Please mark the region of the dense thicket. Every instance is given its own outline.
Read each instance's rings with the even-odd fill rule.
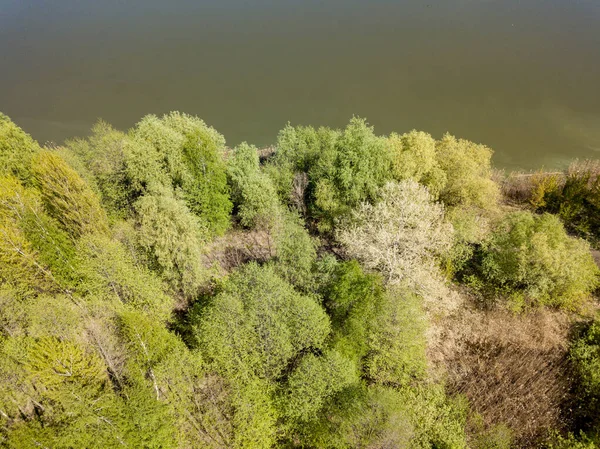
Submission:
[[[4,115],[0,115],[0,441],[1,447],[104,448],[118,447],[169,448],[445,448],[510,448],[510,431],[501,426],[474,429],[476,418],[464,397],[450,394],[429,352],[437,323],[453,310],[458,282],[473,294],[513,305],[575,309],[589,304],[599,276],[587,243],[567,234],[561,222],[586,236],[582,209],[569,215],[563,205],[570,189],[568,181],[555,196],[537,195],[559,216],[505,211],[490,167],[491,149],[448,135],[439,140],[419,131],[380,137],[363,119],[353,118],[344,130],[285,126],[271,154],[246,143],[227,150],[223,136],[196,117],[173,112],[162,117],[148,115],[125,134],[100,121],[87,138],[69,141],[62,148],[42,148]],[[581,411],[575,433],[558,433],[549,447],[596,447],[598,427],[598,324],[594,324],[573,343],[570,358],[577,374],[576,394]]]

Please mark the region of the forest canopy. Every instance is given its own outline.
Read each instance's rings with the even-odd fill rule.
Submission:
[[[10,448],[310,448],[507,449],[511,447],[599,447],[600,325],[595,316],[599,270],[592,255],[597,246],[598,178],[593,163],[563,176],[536,174],[523,186],[493,170],[489,147],[447,134],[438,139],[419,131],[381,136],[363,119],[354,116],[344,129],[286,125],[271,149],[260,149],[248,143],[228,148],[223,135],[197,117],[174,111],[163,116],[147,115],[125,133],[100,120],[87,137],[68,140],[63,146],[40,145],[6,116],[0,114],[0,446]],[[538,314],[557,316],[572,329],[559,357],[571,375],[561,407],[576,409],[577,413],[543,428],[498,418],[471,393],[477,367],[447,355],[457,317],[475,316],[483,322],[501,314],[525,322]],[[488,354],[489,338],[481,335],[451,354]],[[510,342],[495,351],[505,355]]]

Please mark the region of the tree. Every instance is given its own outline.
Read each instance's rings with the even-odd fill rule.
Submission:
[[[379,192],[381,199],[377,204],[362,203],[349,219],[340,229],[337,235],[351,257],[357,258],[366,268],[380,271],[391,285],[405,284],[427,299],[439,298],[446,290],[436,267],[436,258],[449,250],[452,242],[453,228],[444,221],[444,209],[442,205],[434,202],[432,197],[426,188],[410,180],[397,183],[388,183]]]
[[[414,130],[410,132],[400,135],[392,133],[388,139],[388,145],[391,152],[392,164],[392,170],[394,177],[397,181],[407,180],[411,179],[425,185],[433,196],[437,198],[446,185],[447,177],[446,173],[441,169],[436,148],[436,141],[429,134]]]
[[[136,126],[134,132],[136,136],[153,145],[162,159],[162,164],[166,173],[170,176],[172,187],[182,189],[186,203],[192,212],[196,214],[206,226],[212,235],[222,235],[230,225],[230,215],[232,207],[228,191],[225,161],[223,157],[225,141],[221,135],[198,118],[176,112],[172,112],[160,118],[153,115],[145,116]]]
[[[482,265],[482,270],[485,280],[497,288],[509,294],[515,294],[515,300],[520,292],[529,300],[539,305],[551,305],[572,308],[578,305],[598,284],[598,269],[590,253],[589,244],[582,240],[568,236],[558,217],[549,214],[537,215],[523,211],[509,214],[500,221],[485,244]]]
[[[302,350],[317,349],[322,347],[330,329],[329,318],[313,297],[303,295],[297,292],[286,282],[277,276],[272,267],[268,266],[261,267],[251,262],[234,274],[225,284],[222,291],[215,297],[201,314],[196,326],[199,345],[215,370],[233,381],[242,381],[246,378],[254,376],[264,379],[273,380],[283,373],[290,361]]]
[[[92,134],[87,140],[79,139],[67,141],[67,147],[82,160],[86,168],[94,175],[101,193],[103,202],[111,214],[120,217],[127,217],[133,214],[133,205],[140,196],[147,192],[154,192],[162,186],[169,185],[169,179],[162,167],[160,155],[155,147],[145,141],[130,134],[126,134],[116,130],[105,122],[99,121],[92,129]]]
[[[389,385],[406,386],[415,380],[421,380],[425,378],[427,365],[426,354],[426,334],[427,320],[419,297],[412,292],[394,289],[387,292],[380,312],[366,339],[369,349],[364,365],[365,375],[374,382],[381,385]]]
[[[4,176],[8,175],[12,175],[23,181],[27,182],[30,178],[30,165],[32,157],[40,150],[39,145],[27,134],[14,123],[5,115],[0,112],[0,175]]]
[[[137,264],[121,243],[102,235],[90,235],[82,238],[78,245],[78,272],[79,280],[77,288],[83,294],[117,300],[156,317],[160,321],[167,321],[170,317],[173,304],[173,299],[166,294],[166,287],[159,278],[145,267]]]
[[[325,354],[319,357],[313,354],[307,354],[303,356],[298,365],[288,378],[283,390],[281,401],[284,417],[297,425],[306,425],[317,418],[319,412],[327,400],[335,394],[352,384],[358,382],[358,373],[357,366],[350,360],[335,350],[328,350]]]
[[[57,155],[50,151],[45,150],[37,154],[32,163],[32,170],[36,184],[41,192],[41,198],[45,208],[49,215],[60,223],[65,231],[75,238],[89,232],[106,232],[108,228],[107,218],[96,195],[74,170],[70,167]]]
[[[380,277],[376,275],[364,273],[359,264],[355,260],[337,265],[332,277],[330,285],[326,287],[324,294],[325,298],[324,303],[332,322],[332,340],[331,345],[359,366],[363,358],[369,349],[367,339],[374,326],[376,318],[380,312],[384,291]]]
[[[201,260],[204,231],[193,214],[192,215],[184,202],[173,197],[167,189],[160,194],[144,196],[137,201],[135,206],[137,214],[139,244],[147,252],[155,267],[171,285],[175,289],[182,292],[186,297],[191,298],[196,295],[199,287],[205,280],[205,272]]]
[[[378,188],[391,178],[390,160],[390,152],[386,150],[386,140],[375,135],[372,127],[368,127],[367,121],[354,117],[343,131],[338,131],[322,128],[317,131],[312,128],[293,128],[288,126],[280,133],[275,161],[291,173],[295,171],[307,172],[308,178],[307,195],[309,210],[313,217],[320,220],[319,226],[322,231],[330,231],[336,221],[362,202],[375,200]]]
[[[256,147],[243,143],[234,150],[233,158],[229,161],[228,174],[233,199],[240,221],[243,226],[252,228],[256,227],[269,228],[273,227],[282,211],[275,188],[270,178],[260,170],[259,158]]]
[[[447,206],[474,206],[485,209],[493,208],[497,204],[499,197],[499,189],[497,185],[491,178],[491,160],[492,152],[488,147],[465,140],[447,134],[436,144],[437,158],[439,165],[446,175],[446,183],[439,196]]]

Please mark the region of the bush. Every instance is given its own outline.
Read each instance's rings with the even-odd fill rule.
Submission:
[[[595,321],[574,342],[570,350],[570,357],[577,375],[575,392],[578,404],[575,415],[584,430],[590,430],[596,434],[600,434],[600,322]]]
[[[563,176],[553,175],[540,176],[536,181],[534,190],[530,199],[531,205],[539,211],[557,214],[563,221],[568,230],[597,244],[600,237],[600,181],[599,173],[600,169],[597,161],[587,161],[581,162],[575,161],[569,168]]]
[[[540,216],[525,212],[516,212],[508,215],[497,225],[484,247],[482,266],[483,275],[488,282],[503,292],[510,294],[522,293],[531,301],[540,305],[551,305],[569,308],[575,307],[595,289],[598,283],[598,269],[590,253],[589,245],[585,242],[567,235],[562,224],[556,216],[545,214]]]

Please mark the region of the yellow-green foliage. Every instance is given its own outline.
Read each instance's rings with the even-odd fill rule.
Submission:
[[[242,379],[250,375],[272,380],[282,373],[291,359],[303,349],[322,347],[330,329],[329,319],[325,312],[313,298],[298,293],[286,282],[277,276],[271,266],[261,267],[251,263],[235,274],[226,283],[222,292],[216,296],[203,314],[197,328],[200,341],[200,347],[219,372],[233,379]]]
[[[173,112],[161,118],[151,115],[145,117],[138,123],[133,131],[135,136],[151,144],[157,151],[162,162],[163,168],[170,178],[174,188],[183,190],[183,195],[189,208],[201,219],[211,233],[219,235],[224,233],[230,225],[230,214],[232,205],[229,199],[225,162],[223,157],[225,140],[214,128],[208,126],[199,118],[176,112]]]
[[[91,136],[86,140],[78,139],[67,142],[67,147],[82,159],[86,167],[94,176],[101,192],[103,202],[111,214],[119,216],[127,216],[131,214],[135,200],[147,191],[154,192],[162,186],[169,184],[169,179],[162,168],[160,156],[157,150],[154,146],[143,140],[116,130],[107,123],[100,121],[93,127]]]
[[[108,378],[104,365],[99,357],[93,353],[87,353],[85,349],[66,340],[61,340],[55,337],[44,337],[28,342],[23,362],[26,371],[34,383],[42,385],[49,390],[54,390],[69,384],[76,384],[85,389],[98,389],[108,382]]]
[[[255,147],[242,142],[234,151],[233,157],[229,162],[228,175],[232,196],[241,224],[246,227],[251,227],[269,228],[274,226],[279,215],[283,212],[279,203],[274,185],[271,180],[260,168],[258,152]]]
[[[5,115],[0,112],[0,175],[13,175],[24,181],[29,180],[30,176],[29,170],[31,159],[36,152],[39,151],[39,146],[33,139],[15,124]]]
[[[488,147],[465,140],[447,134],[436,144],[437,158],[439,165],[446,175],[446,182],[441,192],[440,197],[447,206],[475,206],[486,209],[492,208],[497,204],[499,197],[499,187],[491,178],[491,160],[492,152]]]
[[[201,262],[202,247],[203,237],[205,233],[194,216],[189,210],[183,201],[173,197],[168,190],[164,193],[156,195],[144,195],[136,204],[139,243],[148,253],[155,266],[172,287],[182,292],[185,296],[192,297],[196,294],[199,287],[205,280],[205,271]]]
[[[138,265],[122,244],[103,235],[89,235],[82,238],[78,245],[78,273],[80,278],[78,289],[83,293],[110,299],[115,299],[153,316],[160,321],[165,321],[170,317],[173,301],[165,292],[167,286],[145,267]]]
[[[10,285],[16,288],[22,295],[27,296],[37,292],[52,289],[55,283],[53,275],[39,260],[39,255],[27,237],[23,225],[30,216],[42,213],[41,206],[34,192],[29,189],[25,189],[17,179],[13,177],[0,178],[0,278],[3,284]]]
[[[598,285],[598,277],[599,271],[591,255],[589,244],[583,240],[568,236],[558,217],[549,214],[535,215],[528,212],[516,212],[508,215],[497,225],[485,245],[483,259],[483,274],[489,282],[509,293],[523,292],[529,300],[541,305],[552,305],[570,308],[575,307]]]
[[[415,380],[424,378],[426,371],[426,347],[425,332],[427,324],[426,317],[422,308],[421,299],[412,292],[397,289],[388,292],[385,296],[381,311],[378,316],[368,335],[369,350],[365,362],[365,372],[369,379],[381,385],[406,385]]]
[[[408,179],[412,179],[428,187],[431,194],[436,198],[445,186],[447,177],[446,173],[442,170],[438,161],[438,154],[436,150],[436,141],[429,134],[414,130],[401,136],[393,132],[388,139],[388,145],[392,160],[392,169],[394,178],[399,181]]]
[[[74,170],[65,163],[57,154],[45,150],[36,155],[32,163],[32,170],[36,184],[40,191],[43,204],[49,215],[58,221],[69,234],[76,238],[85,233],[94,232],[106,232],[108,227],[106,215],[96,195]]]

